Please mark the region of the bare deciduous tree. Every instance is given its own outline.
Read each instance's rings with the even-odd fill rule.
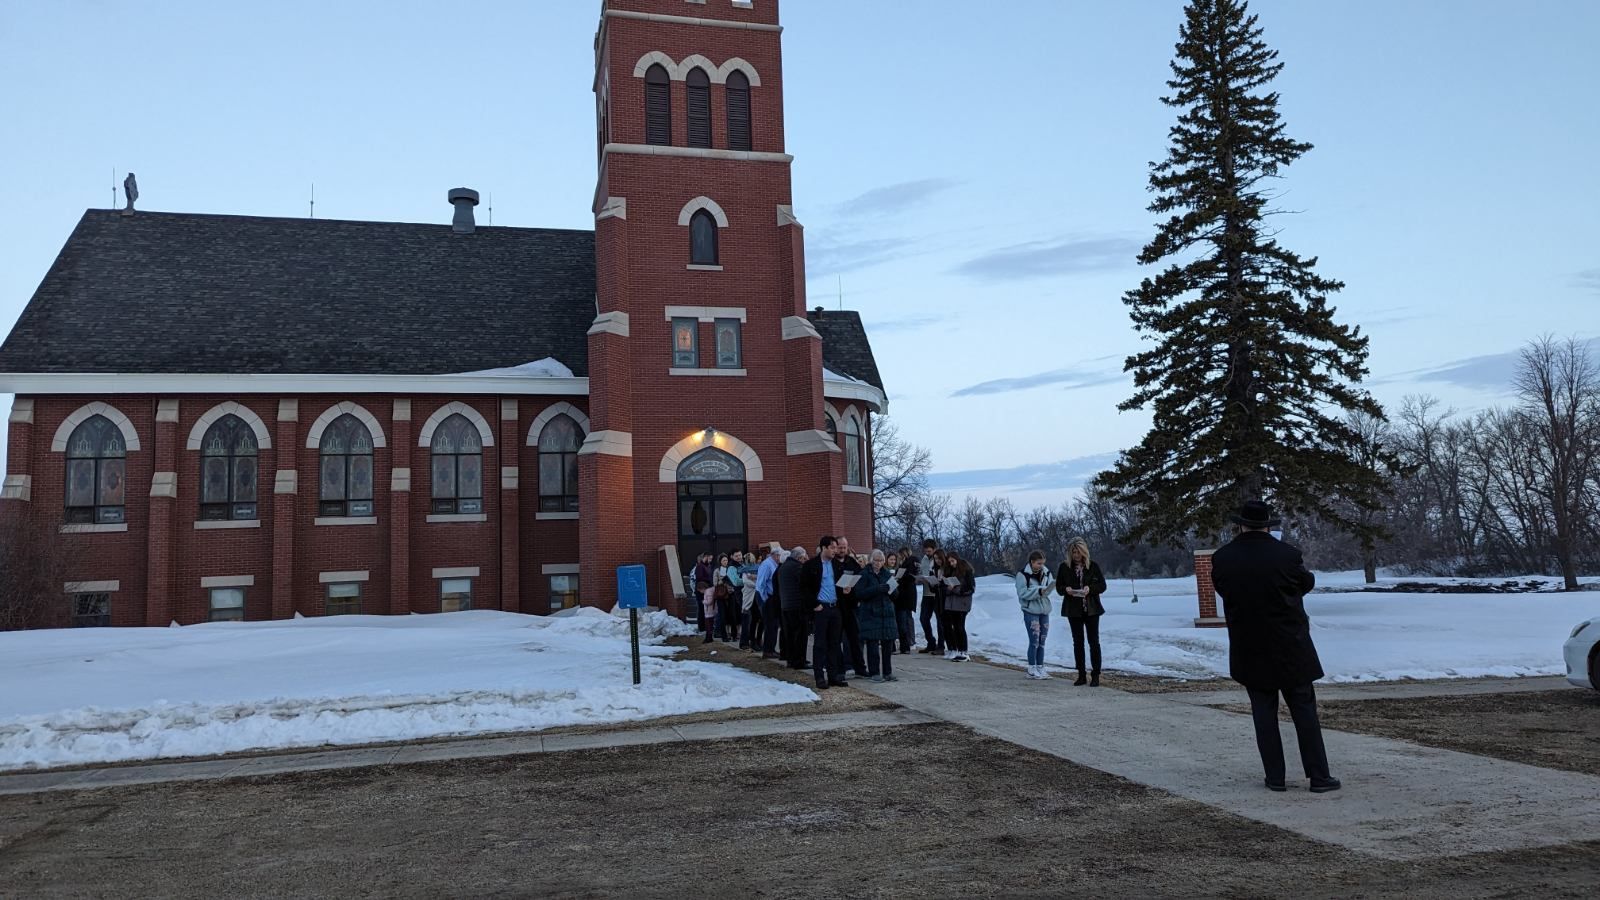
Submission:
[[[1594,499],[1587,491],[1600,455],[1600,369],[1584,344],[1573,338],[1558,341],[1547,335],[1522,349],[1514,382],[1521,405],[1521,426],[1529,431],[1528,490],[1538,495],[1548,513],[1551,530],[1549,541],[1567,590],[1577,590],[1579,542],[1593,524]]]
[[[14,501],[0,503],[0,631],[60,626],[67,624],[68,614],[63,587],[67,577],[67,557],[62,547],[57,527],[29,517],[27,505]]]

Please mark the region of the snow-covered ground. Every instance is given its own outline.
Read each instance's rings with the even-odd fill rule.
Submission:
[[[662,612],[641,619],[642,685],[632,686],[627,619],[583,608],[571,616],[541,617],[486,611],[408,617],[350,616],[165,628],[70,629],[0,634],[0,769],[226,753],[253,749],[340,745],[638,720],[666,715],[817,700],[812,690],[730,666],[670,659],[676,648],[658,646],[666,637],[688,629]]]
[[[1564,674],[1562,646],[1576,624],[1600,613],[1600,593],[1442,594],[1359,593],[1361,572],[1318,573],[1319,587],[1350,588],[1348,593],[1313,593],[1306,598],[1313,634],[1328,680],[1340,682]],[[1131,603],[1134,587],[1127,580],[1113,581],[1104,600],[1107,611],[1099,626],[1105,669],[1196,680],[1228,676],[1226,629],[1192,627],[1197,611],[1195,580],[1188,578],[1137,581],[1138,604]],[[992,658],[1023,663],[1026,657],[1027,638],[1010,576],[991,576],[980,579],[968,627],[972,652]],[[1052,618],[1045,656],[1052,667],[1072,668],[1074,662],[1068,620],[1057,616]],[[1380,578],[1380,585],[1401,582],[1453,582],[1461,579]]]

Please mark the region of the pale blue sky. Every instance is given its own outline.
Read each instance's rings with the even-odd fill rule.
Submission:
[[[1172,113],[1158,103],[1181,16],[1181,0],[1128,3],[790,0],[784,6],[788,149],[795,154],[796,209],[807,227],[811,303],[855,307],[865,315],[902,432],[934,450],[939,484],[990,493],[1020,484],[1019,504],[1052,500],[1142,433],[1145,417],[1114,410],[1129,391],[1120,359],[1138,346],[1119,296],[1141,276],[1132,256],[1150,235],[1145,164],[1161,155]],[[313,183],[320,217],[447,222],[446,189],[467,184],[494,198],[494,224],[589,228],[594,166],[591,42],[600,5],[592,0],[482,3],[0,1],[0,166],[7,200],[0,207],[0,325],[9,328],[85,207],[109,205],[112,173],[138,172],[145,209],[302,216]],[[1252,5],[1287,67],[1277,83],[1291,135],[1318,146],[1286,174],[1282,241],[1349,285],[1337,301],[1343,320],[1363,323],[1372,337],[1373,390],[1387,403],[1424,390],[1466,409],[1497,402],[1509,352],[1540,333],[1600,335],[1600,105],[1600,2],[1543,0],[1519,4],[1399,0],[1315,4],[1259,0]]]

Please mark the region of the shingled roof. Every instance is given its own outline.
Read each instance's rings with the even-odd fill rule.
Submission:
[[[587,331],[596,316],[594,238],[592,231],[479,226],[471,235],[456,234],[446,225],[150,212],[126,216],[106,209],[86,211],[0,350],[0,373],[390,374],[431,375],[498,369],[552,357],[580,376],[587,375]],[[882,387],[859,319],[852,312],[812,317],[823,338],[825,366]]]

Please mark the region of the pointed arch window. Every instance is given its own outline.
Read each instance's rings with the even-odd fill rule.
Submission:
[[[252,427],[237,415],[229,414],[219,419],[208,428],[201,442],[201,495],[200,519],[209,521],[226,520],[254,520],[258,518],[257,494],[258,488],[258,442]]]
[[[65,521],[71,523],[112,524],[125,522],[126,482],[126,442],[120,429],[105,416],[95,414],[77,426],[69,437],[66,456],[67,470],[66,476]]]
[[[645,73],[645,140],[647,144],[664,146],[672,144],[671,87],[670,78],[666,69],[660,64],[653,64]]]
[[[718,225],[712,213],[705,209],[700,209],[693,214],[690,220],[691,265],[719,265],[719,244]]]
[[[583,438],[581,430],[576,421],[566,414],[560,414],[551,419],[544,427],[537,440],[539,467],[539,511],[544,512],[577,512],[579,496],[577,454]]]
[[[845,484],[855,486],[865,486],[863,442],[859,423],[855,416],[847,414],[843,426],[843,451],[845,455],[846,473]]]
[[[752,147],[751,98],[749,78],[742,72],[736,70],[728,76],[725,86],[726,118],[728,133],[728,150],[749,151]]]
[[[446,418],[435,431],[431,442],[432,488],[432,512],[436,514],[477,514],[483,512],[483,451],[482,438],[476,426],[461,414],[455,413]]]
[[[329,517],[369,517],[374,515],[373,491],[374,475],[373,439],[366,425],[354,416],[347,413],[339,416],[325,429],[320,442],[320,468],[319,515]]]
[[[710,78],[702,68],[696,67],[686,75],[687,143],[689,147],[708,148],[712,146],[711,104],[710,95]]]

